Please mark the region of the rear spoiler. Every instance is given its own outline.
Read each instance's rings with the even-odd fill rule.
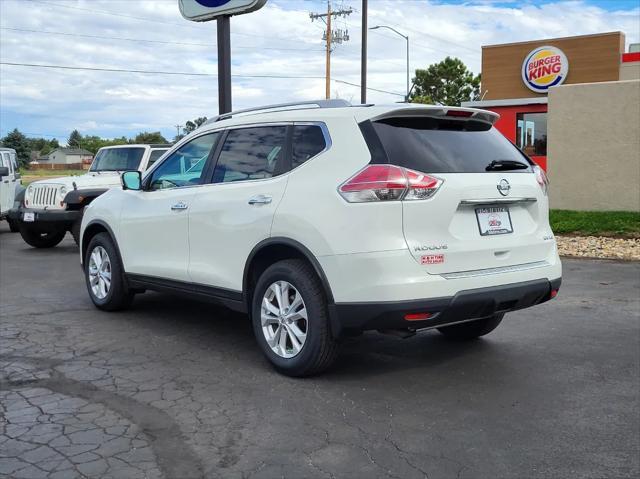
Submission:
[[[454,119],[463,121],[474,120],[493,125],[500,117],[500,115],[492,111],[469,108],[457,107],[412,107],[408,106],[388,111],[376,116],[370,118],[371,121],[375,121],[389,118],[410,117],[422,116],[438,118]]]

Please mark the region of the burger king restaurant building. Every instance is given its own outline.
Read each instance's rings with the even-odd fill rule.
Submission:
[[[632,72],[627,73],[624,67],[627,63],[640,65],[640,53],[625,53],[625,35],[620,32],[609,33],[486,46],[482,46],[482,85],[480,101],[466,102],[465,106],[479,107],[497,112],[502,116],[496,126],[501,132],[544,168],[547,168],[547,129],[548,95],[550,88],[561,85],[606,82],[633,79]]]

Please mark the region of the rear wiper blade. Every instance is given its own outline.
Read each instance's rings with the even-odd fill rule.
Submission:
[[[512,170],[525,169],[529,168],[529,165],[518,161],[512,160],[493,160],[487,165],[485,169],[486,171],[505,170]]]

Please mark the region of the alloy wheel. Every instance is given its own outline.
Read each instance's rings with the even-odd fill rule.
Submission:
[[[101,246],[96,246],[92,251],[89,260],[89,268],[88,272],[89,276],[89,280],[92,292],[95,297],[102,300],[106,298],[111,287],[111,263],[107,251]]]
[[[299,354],[305,343],[308,330],[308,320],[306,307],[301,294],[294,286],[285,281],[276,281],[268,287],[264,294],[261,306],[261,320],[262,330],[267,343],[273,352],[283,358],[291,358]]]

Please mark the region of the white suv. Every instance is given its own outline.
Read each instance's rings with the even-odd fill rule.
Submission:
[[[424,105],[352,106],[337,100],[294,105],[282,105],[218,116],[181,141],[147,173],[123,173],[123,189],[111,189],[88,206],[82,223],[81,254],[89,295],[98,309],[115,310],[128,306],[135,294],[151,289],[212,299],[233,309],[250,314],[258,344],[278,370],[294,377],[324,371],[336,356],[340,338],[370,329],[403,335],[434,328],[455,339],[477,338],[495,329],[505,313],[542,303],[556,296],[561,282],[561,265],[548,219],[547,181],[544,173],[492,126],[499,116],[489,111]]]

